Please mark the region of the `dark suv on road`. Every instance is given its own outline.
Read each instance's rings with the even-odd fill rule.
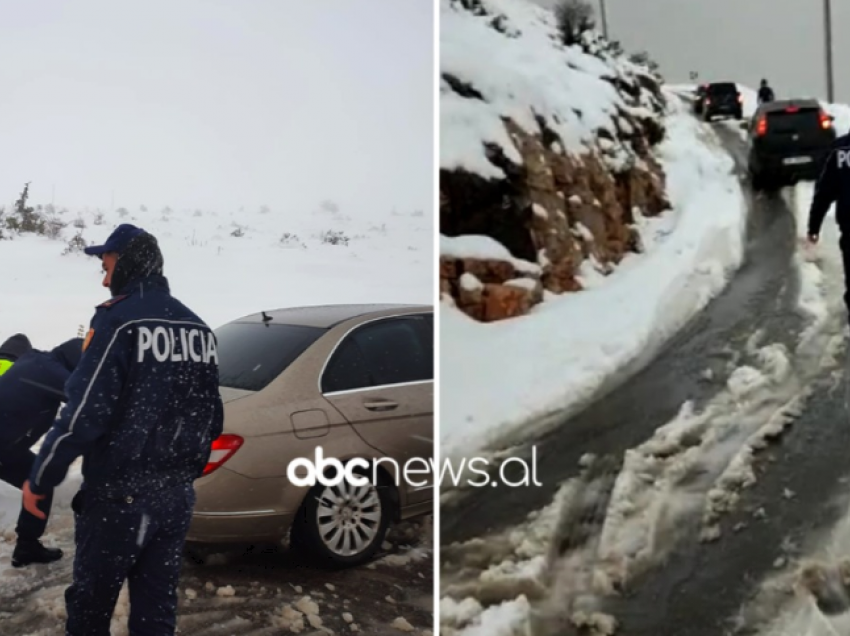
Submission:
[[[710,121],[716,116],[729,116],[739,120],[743,118],[743,98],[736,84],[731,82],[708,83],[702,98],[702,113],[705,121]]]
[[[836,134],[833,124],[834,118],[825,112],[818,101],[811,99],[801,100],[783,100],[762,105],[756,111],[748,126],[748,168],[753,188],[757,190],[774,189],[787,185],[792,185],[801,180],[816,180],[836,138]]]

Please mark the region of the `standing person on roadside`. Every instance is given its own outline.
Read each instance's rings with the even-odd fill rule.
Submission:
[[[775,100],[775,96],[774,91],[770,87],[766,79],[762,79],[758,93],[758,104],[760,105],[772,102]]]
[[[65,397],[64,392],[65,383],[78,364],[82,354],[82,338],[74,338],[49,351],[32,349],[18,358],[14,364],[0,379],[0,480],[20,489],[28,478],[36,457],[31,448],[50,428]],[[46,517],[38,517],[25,509],[21,510],[16,527],[17,541],[12,556],[12,567],[22,567],[36,563],[51,563],[64,555],[60,549],[46,547],[40,542],[46,527],[52,501],[52,490],[48,490],[39,507]]]
[[[808,241],[813,245],[818,243],[822,223],[831,206],[835,203],[835,218],[840,234],[839,245],[842,255],[845,280],[844,303],[850,313],[850,135],[845,135],[836,139],[826,160],[817,182],[809,213],[808,226]]]
[[[32,345],[26,335],[18,333],[12,336],[0,345],[0,376],[2,376],[14,363],[18,358],[32,349]]]
[[[100,256],[105,274],[103,284],[114,296],[98,307],[91,323],[80,364],[66,385],[68,403],[47,436],[24,488],[24,506],[38,516],[37,503],[47,491],[63,481],[73,459],[83,455],[83,486],[74,498],[76,551],[72,583],[65,593],[67,611],[66,636],[108,636],[116,601],[124,581],[128,581],[130,601],[129,631],[135,636],[169,636],[175,633],[178,583],[182,554],[195,500],[193,481],[200,477],[211,453],[211,442],[222,432],[223,408],[218,385],[218,361],[214,333],[196,314],[172,296],[163,271],[163,257],[155,237],[133,225],[121,224],[102,245],[86,248],[86,254]]]

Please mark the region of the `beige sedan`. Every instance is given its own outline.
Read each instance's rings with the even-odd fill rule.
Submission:
[[[197,499],[188,541],[213,543],[278,541],[287,537],[331,565],[352,566],[370,559],[380,547],[390,523],[432,511],[435,483],[430,469],[433,452],[433,307],[402,305],[333,305],[276,310],[238,319],[216,330],[225,416],[223,433],[216,441],[204,475],[195,484]],[[334,483],[335,469],[316,472],[310,486],[309,462],[315,462],[318,450],[324,458],[339,459],[349,470],[349,480],[341,477]]]

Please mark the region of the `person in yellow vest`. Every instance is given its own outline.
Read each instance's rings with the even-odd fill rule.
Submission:
[[[23,334],[18,333],[7,339],[0,347],[0,377],[15,363],[19,357],[32,350],[32,346],[28,338]]]

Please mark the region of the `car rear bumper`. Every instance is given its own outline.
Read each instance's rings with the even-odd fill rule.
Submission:
[[[196,499],[187,539],[194,542],[219,543],[250,541],[276,540],[284,537],[292,520],[297,512],[306,490],[289,484],[282,478],[253,479],[229,470],[224,466],[214,472],[195,481],[194,485]]]
[[[742,106],[739,104],[712,104],[705,107],[707,112],[713,115],[723,114],[732,115],[736,115],[742,112]]]
[[[779,155],[761,155],[756,158],[754,172],[775,177],[789,179],[804,179],[813,180],[817,178],[821,172],[829,151],[808,151],[797,153],[791,153]],[[788,163],[799,156],[809,160],[799,163]]]

